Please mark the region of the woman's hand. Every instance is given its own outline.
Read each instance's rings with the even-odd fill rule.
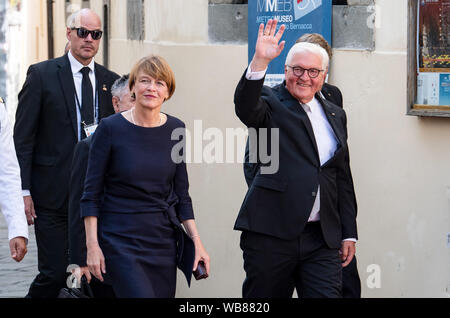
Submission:
[[[195,253],[194,266],[193,271],[196,270],[200,261],[204,262],[208,276],[210,271],[210,260],[209,256],[204,247],[200,238],[194,219],[189,219],[182,222],[186,230],[188,235],[190,236],[194,243],[195,247]]]
[[[260,24],[255,50],[255,54],[251,63],[251,70],[254,72],[261,71],[265,70],[271,61],[280,55],[285,45],[285,41],[279,42],[284,32],[285,28],[284,24],[280,27],[277,33],[275,35],[277,24],[277,20],[273,20],[269,19],[264,29],[264,24]]]
[[[86,265],[85,267],[82,267],[76,268],[72,270],[72,274],[74,275],[77,280],[77,282],[81,282],[81,279],[84,275],[86,278],[88,283],[90,283],[91,279],[92,279],[91,274],[89,271],[89,269]]]
[[[194,243],[195,247],[195,256],[193,272],[197,269],[198,265],[198,264],[202,260],[205,265],[206,270],[208,275],[209,275],[210,269],[210,258],[203,245],[199,236],[193,236],[192,239]]]
[[[90,274],[91,273],[98,279],[102,282],[104,281],[102,274],[106,274],[106,268],[105,259],[102,251],[98,244],[99,243],[92,243],[87,245],[87,263]]]

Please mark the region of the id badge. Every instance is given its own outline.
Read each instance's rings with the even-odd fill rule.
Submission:
[[[86,135],[86,137],[88,137],[93,134],[98,126],[98,124],[94,124],[90,125],[84,126],[84,130]]]

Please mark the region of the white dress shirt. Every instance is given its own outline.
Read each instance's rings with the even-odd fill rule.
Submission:
[[[327,119],[322,107],[315,97],[308,104],[299,104],[302,106],[310,120],[319,154],[320,163],[322,167],[327,161],[333,157],[337,147],[337,140],[334,134],[334,132]],[[308,222],[320,221],[320,185],[319,185],[316,198]]]
[[[312,125],[317,147],[319,152],[319,157],[321,166],[325,164],[328,160],[332,158],[337,148],[337,139],[321,105],[318,100],[314,97],[311,101],[305,104],[298,103],[303,107]],[[316,198],[309,217],[308,222],[320,221],[320,186],[319,184]],[[267,70],[255,72],[251,72],[251,65],[249,65],[246,75],[246,79],[251,80],[260,80],[264,77]],[[347,238],[343,241],[352,241],[356,242],[356,239],[352,238]]]
[[[0,209],[5,217],[8,228],[8,240],[18,237],[23,237],[28,239],[28,226],[24,210],[24,203],[21,190],[21,181],[20,170],[16,154],[13,140],[12,127],[9,122],[7,113],[4,104],[0,103]]]
[[[77,117],[78,137],[79,142],[81,138],[81,117],[80,108],[78,107],[78,102],[81,103],[82,101],[82,82],[83,76],[81,72],[82,68],[86,67],[74,58],[70,50],[68,56],[73,76],[77,98],[74,96],[75,101]],[[99,102],[96,97],[96,86],[95,67],[95,63],[93,58],[91,62],[88,66],[91,70],[89,76],[93,89],[94,104]],[[22,196],[30,196],[30,190],[25,188],[22,192]],[[92,107],[98,108],[98,105],[93,105]],[[94,115],[98,113],[94,108]],[[96,115],[95,122],[96,124],[98,120]],[[83,105],[79,105],[81,107]]]

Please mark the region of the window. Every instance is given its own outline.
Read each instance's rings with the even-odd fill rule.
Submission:
[[[233,43],[247,43],[248,37],[248,0],[209,0],[208,17],[209,24],[208,33],[210,42]]]
[[[449,41],[450,35],[450,0],[420,0],[408,2],[408,9],[408,90],[407,115],[427,116],[450,117],[450,45]]]
[[[363,50],[368,50],[370,51],[375,49],[374,30],[374,21],[376,13],[376,8],[373,0],[333,0],[332,45],[333,48],[339,48]]]
[[[143,41],[145,38],[145,21],[144,4],[144,0],[127,0],[127,35],[128,39],[133,40]]]

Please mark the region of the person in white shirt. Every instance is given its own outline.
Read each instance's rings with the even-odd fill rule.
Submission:
[[[27,222],[24,211],[24,205],[21,186],[20,170],[16,155],[12,133],[12,128],[9,122],[5,106],[2,99],[0,97],[0,190],[0,208],[6,220],[8,228],[8,234],[11,256],[15,261],[19,262],[23,259],[27,252],[28,234]]]

